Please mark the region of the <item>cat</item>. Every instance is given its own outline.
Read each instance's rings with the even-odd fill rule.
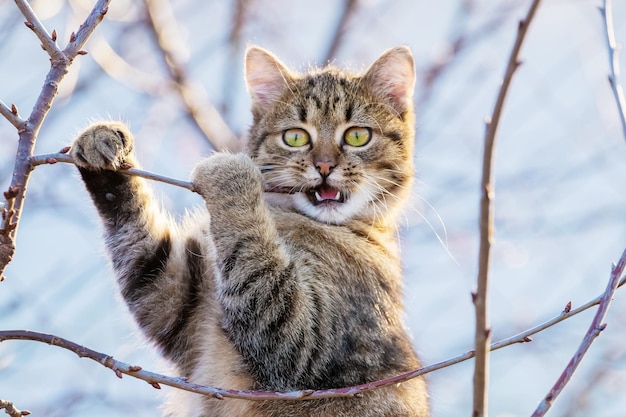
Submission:
[[[142,332],[174,366],[176,372],[194,383],[225,388],[278,391],[339,388],[375,381],[421,367],[403,323],[402,277],[395,221],[412,187],[414,126],[412,97],[415,80],[414,60],[407,46],[387,50],[364,73],[356,74],[330,66],[300,74],[291,71],[273,54],[255,45],[246,50],[245,76],[252,103],[252,121],[245,154],[216,153],[201,161],[191,174],[194,190],[203,197],[207,209],[178,224],[161,211],[144,179],[115,172],[121,168],[138,165],[133,153],[134,139],[127,126],[118,122],[100,122],[90,126],[76,137],[70,151],[103,222],[107,250],[123,297]],[[430,414],[425,381],[419,377],[400,384],[364,393],[363,397],[293,401],[219,400],[175,389],[165,408],[166,416],[264,416],[425,417]]]

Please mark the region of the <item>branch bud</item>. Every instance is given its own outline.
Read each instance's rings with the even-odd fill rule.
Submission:
[[[54,29],[51,34],[51,39],[56,42],[57,38],[57,34],[56,29]]]
[[[565,314],[569,313],[571,310],[572,306],[572,302],[570,300],[566,305],[562,313]]]

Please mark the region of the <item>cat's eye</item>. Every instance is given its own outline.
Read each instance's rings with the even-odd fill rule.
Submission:
[[[366,145],[370,140],[372,135],[371,133],[371,129],[366,127],[350,127],[344,134],[344,141],[347,145],[355,147],[360,147]]]
[[[304,146],[308,144],[310,140],[309,134],[305,130],[297,128],[289,129],[283,132],[283,136],[282,136],[284,143],[291,147],[300,147]]]

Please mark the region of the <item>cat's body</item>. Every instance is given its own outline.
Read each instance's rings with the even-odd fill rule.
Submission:
[[[107,122],[93,125],[76,138],[71,152],[104,222],[107,246],[123,297],[143,332],[175,366],[178,373],[194,383],[233,389],[291,390],[336,388],[372,382],[420,367],[402,320],[401,269],[395,233],[395,214],[411,186],[413,123],[411,98],[414,79],[412,58],[407,48],[394,48],[378,59],[362,77],[324,68],[302,76],[291,74],[274,56],[255,46],[247,52],[246,75],[253,102],[254,123],[250,133],[248,155],[216,154],[201,162],[192,175],[195,190],[204,197],[209,212],[176,226],[158,209],[144,180],[112,171],[124,164],[134,165],[132,136],[124,124]],[[350,416],[427,417],[427,394],[422,377],[401,384],[365,393],[363,398],[295,401],[218,400],[180,391],[174,394],[167,407],[168,416]]]

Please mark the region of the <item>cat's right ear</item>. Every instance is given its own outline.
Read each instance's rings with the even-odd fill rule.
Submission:
[[[245,77],[248,90],[252,100],[253,109],[261,111],[278,100],[288,86],[289,82],[292,78],[288,69],[279,61],[277,57],[268,51],[258,46],[249,46],[246,52],[245,59]]]

